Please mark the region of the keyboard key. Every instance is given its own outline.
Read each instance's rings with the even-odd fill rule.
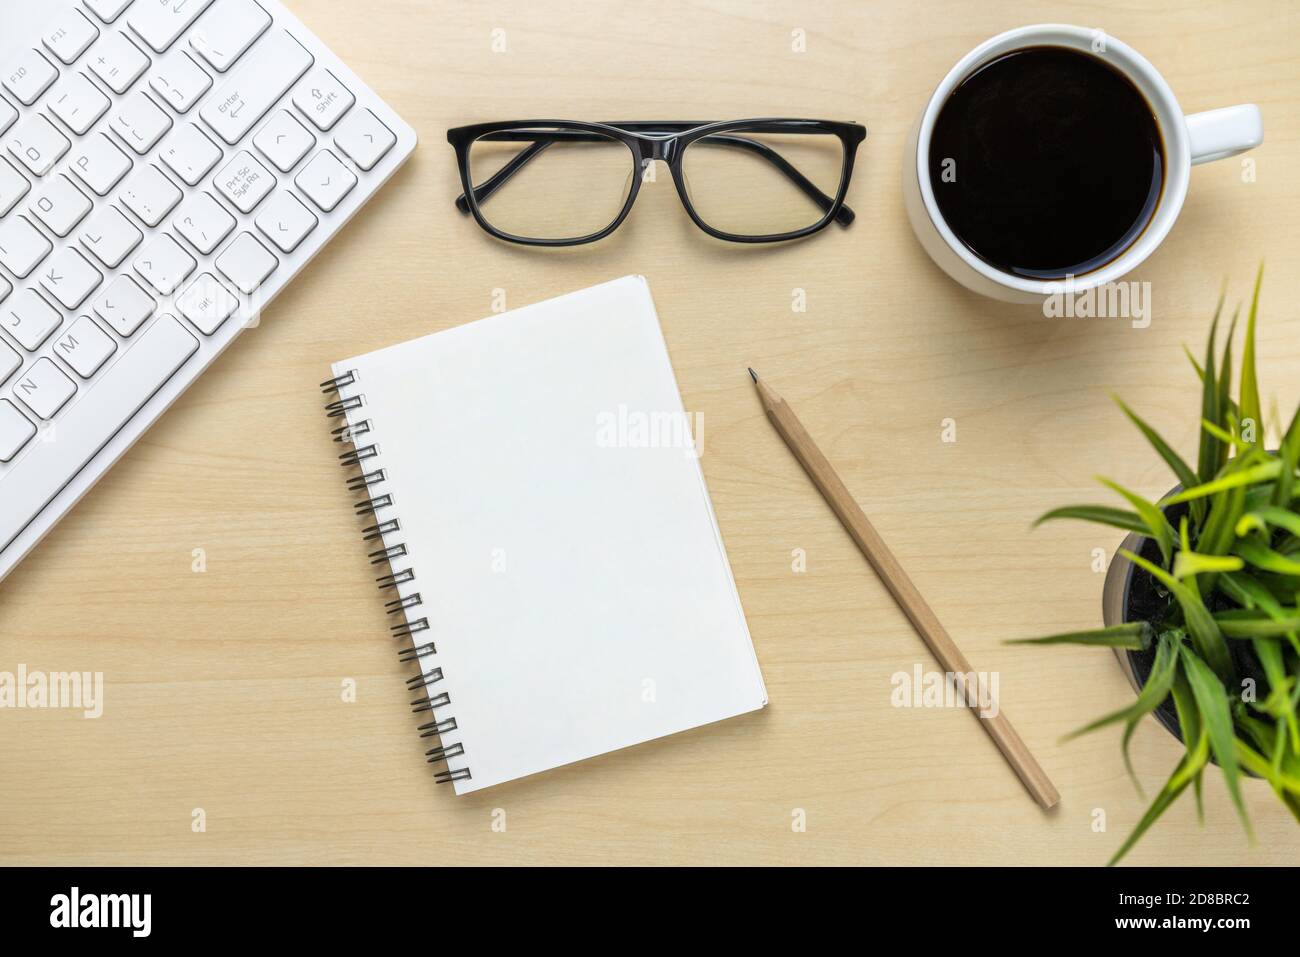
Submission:
[[[291,253],[317,225],[318,220],[291,192],[281,190],[274,195],[254,221],[258,229],[284,253]]]
[[[278,261],[250,232],[243,232],[236,239],[216,260],[217,269],[245,294],[253,293],[278,265]]]
[[[14,206],[30,189],[28,181],[4,158],[0,157],[0,217],[6,215]]]
[[[319,130],[328,131],[349,110],[355,101],[352,93],[329,71],[323,68],[317,68],[310,73],[295,91],[292,99],[295,105]]]
[[[276,184],[275,177],[246,151],[240,151],[221,171],[214,180],[214,186],[241,212],[247,214],[260,203]]]
[[[72,65],[99,35],[99,30],[81,13],[74,9],[63,9],[52,27],[48,27],[42,39],[44,46],[65,65]]]
[[[216,164],[223,156],[221,149],[214,143],[194,123],[187,123],[180,127],[164,144],[160,154],[165,163],[189,186],[195,186]]]
[[[71,163],[71,168],[92,192],[99,196],[106,196],[132,167],[132,161],[106,134],[98,133],[78,142],[78,150]]]
[[[12,393],[25,404],[38,418],[48,421],[72,398],[76,391],[76,384],[48,358],[40,358],[17,381]]]
[[[270,108],[306,71],[314,61],[313,56],[287,32],[279,30],[270,33],[236,69],[200,110],[200,116],[227,145],[235,145]]]
[[[0,97],[0,134],[9,128],[18,117],[18,111],[6,100]]]
[[[97,384],[93,402],[79,402],[66,412],[60,424],[58,441],[38,444],[17,464],[6,473],[4,482],[5,508],[0,510],[0,552],[8,547],[32,520],[140,409],[198,351],[198,340],[173,317],[163,316],[146,330],[138,341],[105,371]]]
[[[70,148],[70,141],[39,112],[28,116],[12,129],[7,144],[8,150],[36,177],[43,177]]]
[[[0,263],[21,279],[26,277],[52,250],[52,245],[39,230],[34,227],[23,216],[16,216],[0,225]]]
[[[361,109],[345,118],[336,131],[334,139],[335,145],[362,170],[369,171],[383,158],[396,142],[396,135],[368,109]]]
[[[216,247],[235,228],[236,219],[207,192],[196,192],[187,197],[177,211],[173,219],[173,227],[203,255],[210,254]]]
[[[154,312],[156,303],[129,275],[119,275],[93,305],[94,312],[115,331],[124,338],[132,335]]]
[[[116,206],[106,205],[96,212],[83,228],[79,237],[82,244],[108,269],[116,268],[133,249],[142,241],[143,235]]]
[[[126,100],[113,122],[113,128],[136,153],[143,155],[149,151],[172,125],[171,118],[142,91],[138,92]]]
[[[82,73],[70,73],[54,90],[48,102],[50,110],[77,134],[82,135],[108,111],[110,99]]]
[[[226,72],[233,64],[271,24],[271,17],[254,0],[224,0],[219,6],[209,11],[199,22],[189,38],[190,46],[218,72]]]
[[[139,254],[133,264],[134,270],[162,296],[170,295],[196,268],[197,262],[168,235],[162,234],[153,239]]]
[[[212,79],[185,51],[178,49],[171,54],[150,77],[149,84],[155,93],[180,113],[186,113],[212,85]]]
[[[62,323],[62,316],[32,289],[26,289],[7,301],[0,323],[27,352],[35,352]]]
[[[162,220],[182,199],[182,192],[153,164],[142,164],[124,183],[121,194],[122,203],[132,211],[149,227],[157,226]]]
[[[31,205],[31,211],[39,219],[58,237],[65,237],[92,209],[91,201],[78,189],[66,175],[60,174],[49,179],[47,186]]]
[[[93,72],[118,95],[122,94],[143,74],[150,64],[149,57],[122,33],[114,31],[106,35],[91,53],[88,64]]]
[[[0,384],[6,382],[22,365],[22,358],[14,349],[4,342],[0,340]]]
[[[265,126],[253,138],[254,145],[281,172],[289,172],[316,144],[315,138],[289,111],[281,110],[274,114]]]
[[[29,106],[51,85],[58,76],[58,70],[38,50],[30,49],[24,51],[8,65],[3,74],[3,86],[24,105]]]
[[[308,163],[295,179],[295,184],[323,211],[328,212],[334,209],[343,198],[357,183],[356,176],[348,169],[328,150],[322,150]]]
[[[112,23],[129,4],[132,0],[82,0],[104,23]]]
[[[13,287],[3,276],[0,276],[0,302],[7,298],[12,291]],[[4,381],[1,377],[0,381]]]
[[[19,451],[35,436],[37,431],[34,425],[8,399],[0,399],[0,462],[7,463],[13,460]]]
[[[68,310],[76,310],[103,280],[102,275],[74,247],[66,247],[59,250],[46,264],[40,276],[40,282],[47,292]]]
[[[239,308],[239,300],[210,273],[203,273],[176,299],[176,306],[183,316],[192,322],[204,335],[211,336]]]
[[[212,0],[141,0],[133,5],[127,17],[127,23],[155,52],[162,53],[190,26]]]
[[[90,379],[115,352],[117,347],[113,339],[87,316],[80,316],[63,335],[56,339],[52,350],[54,355],[63,360],[82,379]]]

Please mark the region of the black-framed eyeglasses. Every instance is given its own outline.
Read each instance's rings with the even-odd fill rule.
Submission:
[[[834,221],[847,227],[856,215],[845,202],[857,148],[868,132],[861,124],[820,120],[763,118],[722,122],[649,121],[594,123],[560,120],[525,120],[469,125],[448,130],[447,139],[455,149],[464,192],[456,200],[457,209],[472,216],[486,232],[506,241],[538,246],[565,246],[589,243],[606,237],[625,221],[643,182],[653,178],[655,160],[666,162],[686,212],[700,229],[722,240],[744,243],[778,242],[811,235]]]

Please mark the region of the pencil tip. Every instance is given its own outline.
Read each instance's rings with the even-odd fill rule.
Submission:
[[[748,368],[748,371],[752,378],[755,383],[759,382],[758,381],[758,376],[756,372],[752,368]]]

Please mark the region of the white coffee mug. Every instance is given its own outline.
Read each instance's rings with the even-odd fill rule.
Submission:
[[[1152,218],[1136,241],[1108,264],[1072,280],[1069,287],[1076,293],[1112,282],[1144,262],[1170,231],[1184,203],[1192,165],[1232,156],[1260,145],[1263,137],[1261,113],[1255,104],[1245,104],[1184,116],[1167,82],[1144,57],[1123,43],[1098,30],[1060,24],[1042,24],[1013,29],[989,39],[967,54],[948,72],[929,99],[907,142],[903,167],[904,194],[908,215],[918,239],[935,262],[956,281],[978,293],[1009,302],[1036,303],[1062,291],[1064,282],[1026,278],[999,269],[974,255],[946,224],[934,196],[929,169],[930,141],[936,118],[953,89],[983,65],[1011,51],[1034,46],[1065,46],[1098,57],[1124,74],[1140,90],[1152,108],[1165,146],[1165,170],[1162,193]]]

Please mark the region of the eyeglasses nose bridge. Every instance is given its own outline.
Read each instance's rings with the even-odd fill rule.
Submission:
[[[658,160],[670,164],[675,153],[677,142],[675,138],[647,138],[639,138],[637,142],[642,169],[644,169],[650,162]]]

